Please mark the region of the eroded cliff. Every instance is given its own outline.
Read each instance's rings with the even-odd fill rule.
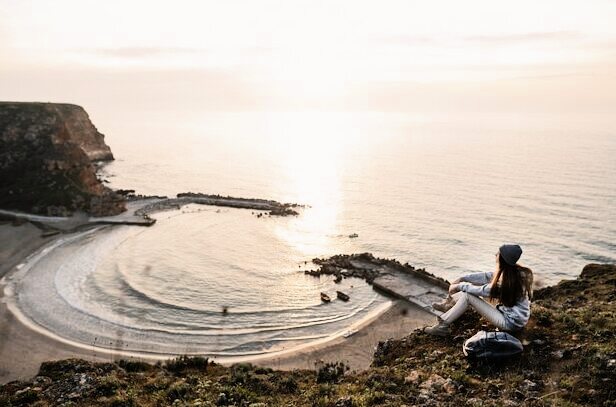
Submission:
[[[91,161],[106,161],[113,160],[114,158],[110,148],[104,141],[104,135],[100,133],[90,120],[86,111],[80,106],[68,104],[46,104],[48,109],[51,109],[63,122],[71,140],[78,145],[86,154]]]
[[[98,179],[92,161],[113,160],[112,153],[82,107],[68,104],[0,102],[0,208],[13,209],[42,214],[55,215],[66,215],[79,210],[98,216],[117,214],[125,210],[124,199],[101,183]]]

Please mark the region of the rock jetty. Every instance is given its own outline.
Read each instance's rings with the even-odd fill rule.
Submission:
[[[335,283],[340,283],[343,278],[353,277],[362,279],[372,285],[374,289],[386,295],[409,302],[436,315],[441,313],[431,308],[431,303],[439,301],[446,296],[449,284],[446,280],[429,273],[424,268],[416,268],[408,264],[402,264],[396,260],[378,258],[369,253],[338,255],[325,259],[315,258],[312,262],[320,267],[315,270],[304,270],[305,274],[317,277],[324,275],[333,275]]]
[[[244,198],[188,192],[177,194],[176,198],[147,197],[144,199],[153,199],[152,202],[146,204],[136,211],[135,215],[147,217],[150,214],[155,212],[173,209],[178,209],[185,205],[192,204],[206,205],[265,211],[271,216],[296,216],[299,214],[296,209],[302,207],[302,205],[291,203],[281,203],[273,200],[269,200],[252,198]]]
[[[360,278],[372,285],[375,279],[384,273],[395,271],[402,273],[420,277],[437,286],[447,289],[450,283],[444,279],[427,272],[424,268],[417,268],[407,263],[403,264],[396,260],[392,259],[384,259],[375,257],[372,253],[359,253],[361,254],[337,255],[327,258],[316,258],[311,261],[320,267],[315,270],[304,270],[305,274],[314,276],[327,275],[334,275],[339,282],[343,278],[353,277]]]

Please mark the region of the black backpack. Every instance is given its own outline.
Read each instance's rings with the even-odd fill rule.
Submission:
[[[463,347],[463,351],[466,356],[473,359],[502,359],[510,357],[523,352],[523,345],[517,338],[505,332],[495,331],[486,332],[482,330],[478,332],[473,336],[465,341]]]

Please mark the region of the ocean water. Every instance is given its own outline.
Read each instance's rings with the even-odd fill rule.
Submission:
[[[533,269],[540,286],[577,276],[587,262],[616,262],[616,122],[610,118],[521,115],[426,116],[409,114],[366,113],[274,112],[217,113],[143,115],[122,119],[92,115],[117,159],[101,171],[111,187],[136,189],[138,193],[171,195],[188,191],[271,199],[308,205],[297,217],[257,217],[251,211],[193,205],[156,215],[158,223],[152,228],[125,227],[113,228],[59,247],[50,259],[34,267],[19,288],[31,294],[19,298],[27,315],[48,329],[78,342],[138,352],[197,353],[230,356],[268,352],[319,340],[344,331],[387,304],[387,300],[359,280],[346,280],[338,286],[328,277],[314,278],[303,274],[313,258],[342,253],[368,252],[412,264],[449,280],[465,272],[493,270],[496,248],[504,242],[518,243],[525,249],[521,262]],[[320,303],[319,292],[326,291],[334,298],[336,288],[350,293],[351,302]],[[46,291],[44,281],[55,288]]]
[[[493,269],[493,254],[502,242],[519,242],[525,251],[521,261],[533,269],[545,284],[577,276],[585,264],[592,262],[614,262],[616,256],[616,120],[609,117],[518,115],[430,116],[378,113],[252,113],[216,113],[172,121],[117,123],[105,132],[117,159],[106,168],[112,187],[133,188],[144,194],[174,194],[178,192],[197,191],[247,197],[260,197],[311,205],[299,217],[280,220],[265,219],[260,224],[277,223],[269,237],[261,235],[253,242],[242,241],[241,248],[234,244],[236,237],[251,232],[240,222],[228,226],[228,256],[219,250],[215,256],[226,259],[245,255],[258,261],[250,245],[270,245],[279,248],[281,243],[292,246],[300,259],[333,254],[368,251],[415,265],[450,279],[463,272]],[[355,241],[347,238],[351,232],[360,235]]]

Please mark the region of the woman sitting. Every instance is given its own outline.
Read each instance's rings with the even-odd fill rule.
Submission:
[[[532,295],[533,274],[530,269],[517,264],[522,252],[520,245],[502,245],[496,255],[497,268],[495,272],[485,272],[467,274],[454,281],[450,286],[448,298],[441,303],[434,303],[433,308],[445,313],[439,317],[436,325],[424,329],[425,332],[432,335],[443,336],[450,334],[450,324],[462,316],[467,309],[472,308],[500,330],[512,332],[522,329],[527,323],[530,316],[530,302]],[[485,301],[481,297],[488,298],[490,302]],[[497,302],[496,307],[489,303]]]

